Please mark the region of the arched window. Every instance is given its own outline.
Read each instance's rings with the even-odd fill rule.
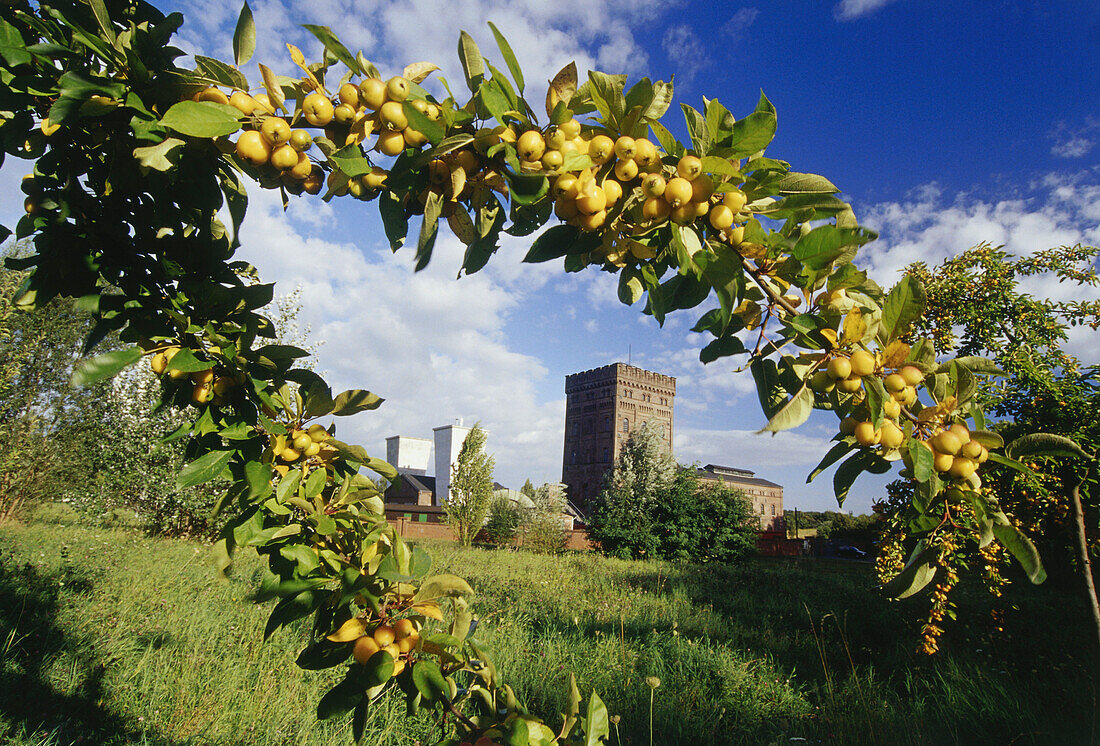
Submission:
[[[776,514],[776,508],[774,504],[772,504],[771,507],[771,515],[774,517]]]
[[[576,466],[577,462],[577,452],[573,451],[571,455],[571,464]]]
[[[603,452],[603,456],[602,461],[605,463],[609,462],[610,458],[610,452],[608,447],[604,447]]]
[[[629,418],[624,417],[622,421],[622,432],[627,433],[629,430]]]

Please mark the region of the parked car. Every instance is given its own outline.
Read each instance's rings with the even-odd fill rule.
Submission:
[[[844,546],[840,546],[836,549],[835,556],[843,558],[862,559],[866,559],[869,555],[862,550],[856,547],[846,545]]]

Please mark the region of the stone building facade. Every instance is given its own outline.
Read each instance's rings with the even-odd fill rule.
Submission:
[[[621,363],[610,365],[566,376],[566,412],[562,480],[567,487],[568,500],[582,508],[588,506],[601,490],[605,473],[612,468],[630,432],[648,421],[658,430],[668,451],[672,450],[673,424],[673,404],[676,382],[675,378]]]
[[[748,470],[711,464],[695,471],[701,483],[720,484],[732,489],[739,490],[744,494],[753,514],[759,521],[759,529],[766,531],[778,531],[784,529],[783,506],[783,487],[767,480],[755,477],[755,473]]]

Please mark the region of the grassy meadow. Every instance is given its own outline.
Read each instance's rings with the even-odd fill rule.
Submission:
[[[954,625],[939,656],[930,660],[914,653],[922,603],[889,603],[874,593],[872,569],[867,563],[755,559],[734,567],[701,567],[611,560],[586,554],[552,557],[433,544],[434,571],[461,573],[477,589],[478,636],[490,643],[499,669],[533,711],[559,726],[568,672],[575,671],[584,698],[595,688],[619,721],[612,731],[612,744],[650,744],[650,717],[654,744],[1092,744],[1096,690],[1080,653],[1089,630],[1085,607],[1066,589],[1012,585],[1005,633],[991,634],[985,595],[961,589],[959,625]],[[0,743],[47,746],[65,744],[350,744],[348,721],[316,722],[313,707],[338,672],[302,672],[292,661],[308,635],[304,625],[261,640],[269,607],[249,601],[265,572],[255,556],[241,552],[230,582],[216,581],[206,547],[192,542],[149,538],[127,529],[85,526],[54,510],[53,517],[0,528]],[[403,698],[386,695],[370,709],[365,744],[430,744],[439,734],[427,717],[406,718]],[[660,678],[651,710],[647,675]]]

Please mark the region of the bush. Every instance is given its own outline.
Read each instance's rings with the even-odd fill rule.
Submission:
[[[515,539],[520,523],[520,513],[519,506],[503,494],[495,494],[490,502],[487,519],[484,528],[490,543],[499,546],[509,544]]]
[[[566,532],[562,519],[564,511],[564,499],[548,485],[544,485],[537,489],[535,497],[531,499],[535,506],[528,511],[523,521],[523,548],[541,554],[557,554],[564,550],[567,540]]]
[[[624,558],[637,557],[659,558],[697,562],[733,562],[753,552],[755,547],[755,535],[747,501],[742,493],[724,487],[701,484],[692,468],[684,468],[677,473],[670,485],[658,488],[650,501],[638,502],[629,490],[609,484],[597,501],[590,523],[590,538],[598,542],[605,554]]]

